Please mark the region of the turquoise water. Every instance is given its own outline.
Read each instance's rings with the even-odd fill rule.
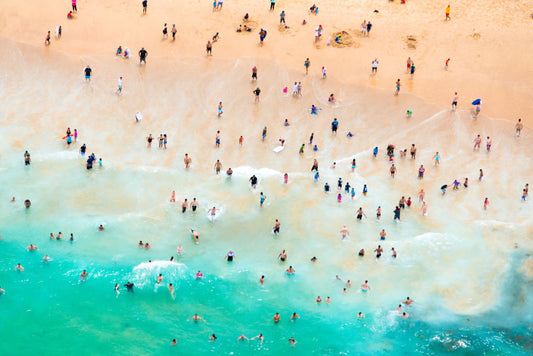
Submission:
[[[355,258],[355,248],[342,250],[342,242],[323,241],[319,234],[304,226],[283,227],[280,237],[271,237],[270,221],[264,222],[257,207],[247,214],[224,211],[214,223],[209,222],[203,209],[196,214],[181,215],[177,206],[164,202],[132,202],[112,213],[114,201],[108,202],[104,192],[113,189],[117,196],[127,196],[130,185],[116,185],[116,180],[138,182],[151,179],[163,185],[174,175],[149,172],[113,172],[105,169],[88,172],[83,169],[57,169],[49,177],[41,173],[48,168],[35,163],[30,168],[18,167],[18,181],[9,184],[12,189],[32,197],[32,208],[25,210],[20,200],[10,204],[5,179],[2,185],[2,250],[1,285],[8,293],[0,297],[2,348],[3,354],[169,354],[173,353],[194,354],[245,354],[265,352],[308,354],[444,354],[454,351],[464,354],[531,354],[531,286],[516,270],[526,255],[518,251],[512,255],[513,264],[508,267],[494,307],[479,314],[459,315],[445,306],[437,294],[417,300],[416,289],[420,282],[410,277],[421,278],[416,266],[393,266],[406,260],[393,261],[385,255],[380,262],[389,270],[382,270],[370,255],[358,271],[339,266],[337,262]],[[249,198],[246,178],[237,176],[232,181],[210,177],[198,182],[197,191],[204,192],[213,184],[223,187],[229,203]],[[409,294],[416,302],[406,309],[411,315],[409,319],[399,318],[393,308]],[[176,289],[174,300],[165,287],[154,288],[158,273],[164,274],[164,284],[172,282]],[[115,294],[113,285],[135,282],[135,292]],[[48,233],[76,234],[74,242],[49,240]],[[343,295],[344,282],[335,279],[335,274],[343,276],[350,273],[353,286],[348,294]],[[187,229],[191,224],[201,231],[201,243],[195,246]],[[241,342],[235,340],[242,333],[249,337],[263,333],[265,340],[262,346],[256,340]],[[362,294],[357,287],[367,275],[372,275],[370,293]],[[274,205],[283,214],[289,214],[290,203],[282,201],[263,208],[272,210]],[[289,249],[289,260],[284,264],[274,261],[281,248]],[[316,294],[332,297],[332,305],[315,305]],[[167,262],[179,243],[186,251],[172,263]],[[238,255],[233,263],[224,262],[223,257],[230,248]],[[278,177],[271,176],[260,188],[279,186]],[[149,241],[153,247],[150,251],[135,247],[138,240]],[[289,262],[298,271],[291,278],[282,273]],[[287,195],[297,196],[300,186],[285,188]],[[185,321],[195,313],[203,317],[207,322]],[[157,194],[157,188],[148,185],[142,196]],[[90,273],[86,282],[80,282],[79,276],[84,268]],[[286,340],[292,335],[298,342],[293,351]],[[70,175],[60,186],[55,184],[56,176]],[[34,252],[23,251],[32,242],[41,250]],[[23,273],[12,269],[18,261],[26,268]],[[294,310],[301,316],[295,323],[288,320]],[[45,265],[41,260],[45,252],[54,259]],[[206,277],[200,282],[193,277],[200,269]],[[276,325],[271,320],[277,311],[283,319]],[[267,275],[264,288],[257,282],[261,274]],[[312,254],[320,258],[315,265],[307,260]],[[106,223],[105,233],[96,230],[99,223]],[[212,332],[219,338],[213,344],[208,341]],[[359,310],[366,314],[366,319],[356,320]],[[169,346],[172,338],[178,339],[178,346]],[[380,281],[380,273],[391,274]],[[75,204],[84,195],[83,204]],[[38,193],[45,189],[49,194]]]
[[[310,78],[303,82],[308,90],[301,102],[284,98],[273,88],[265,101],[274,104],[254,107],[248,91],[241,95],[240,86],[252,65],[244,60],[236,64],[221,61],[202,89],[182,72],[169,79],[142,72],[144,83],[159,83],[148,88],[129,80],[123,97],[117,98],[102,84],[66,79],[63,69],[80,76],[79,62],[72,58],[55,58],[52,62],[12,48],[13,55],[1,54],[3,63],[20,66],[23,79],[13,75],[5,64],[0,95],[5,112],[1,113],[0,174],[0,285],[7,293],[0,296],[0,353],[8,355],[37,354],[257,354],[416,354],[527,355],[533,353],[533,309],[531,275],[524,266],[531,254],[531,204],[519,201],[520,189],[531,175],[530,138],[514,139],[510,123],[485,117],[473,122],[466,110],[454,113],[405,95],[400,105],[389,92],[349,87]],[[398,177],[391,181],[383,148],[389,143],[408,148],[415,138],[419,151],[417,161],[397,159]],[[324,107],[320,117],[311,121],[304,111],[312,103],[326,98],[331,86],[339,85],[344,101],[336,108]],[[334,190],[339,176],[356,187],[356,199],[336,203],[336,194],[325,195],[321,188],[327,180]],[[77,151],[82,141],[105,162],[103,167],[87,171]],[[494,137],[493,153],[471,153],[471,139],[477,131]],[[146,134],[170,133],[169,150],[145,149]],[[354,140],[329,135],[329,124],[332,114],[342,117],[342,131],[353,126]],[[402,213],[402,223],[392,222],[392,210],[401,195],[413,197],[414,205]],[[443,196],[437,187],[468,175],[472,186]],[[139,104],[137,99],[149,92],[152,98],[162,98],[176,88],[175,78],[183,91],[197,94]],[[235,93],[223,119],[215,122],[217,99],[226,91]],[[312,129],[321,151],[298,156],[298,148]],[[80,130],[80,140],[69,150],[60,139],[66,126]],[[214,174],[211,166],[218,157],[235,171],[232,180]],[[196,197],[200,204],[199,212],[180,214],[181,200]],[[414,300],[407,319],[400,318],[394,308],[409,295]],[[415,193],[424,187],[430,215],[422,217]],[[314,157],[320,159],[321,181],[316,185],[309,172]],[[223,147],[218,151],[211,146],[216,128],[223,131]],[[287,148],[277,156],[272,151],[281,135],[287,139]],[[286,79],[297,76],[276,63],[273,71]],[[266,339],[262,345],[256,340],[236,342],[241,333],[250,338],[262,333]],[[186,172],[181,159],[186,151],[193,156],[193,167]],[[220,211],[214,223],[207,218],[207,209],[215,205]],[[270,130],[267,142],[261,144],[259,134],[267,122]],[[441,167],[432,167],[432,156],[438,149],[442,155]],[[357,223],[354,212],[362,205],[368,218]],[[32,155],[32,166],[24,167],[22,154],[27,148]],[[421,162],[428,168],[423,182],[415,178]],[[254,173],[259,177],[259,188],[252,190],[247,179]],[[136,125],[132,119],[137,108],[145,113],[144,121]],[[124,69],[131,79],[140,71],[133,63]],[[368,279],[372,290],[366,294],[359,291],[359,284]],[[372,252],[380,243],[386,250],[378,261]],[[316,296],[332,298],[332,304],[315,305]],[[200,244],[194,244],[189,228],[200,231]],[[275,218],[281,221],[281,235],[272,235]],[[342,242],[339,231],[346,224],[351,236]],[[237,253],[234,263],[223,261],[229,249]],[[49,240],[49,234],[62,231],[65,241]],[[404,104],[415,110],[409,122],[404,116]],[[153,59],[163,71],[176,64]],[[284,264],[276,258],[283,248],[290,256]],[[128,293],[122,285],[129,281],[135,283],[135,293]],[[237,148],[237,138],[243,131],[246,138],[244,148]],[[136,247],[139,239],[152,245],[150,251]],[[377,159],[370,155],[374,144],[383,149]],[[484,167],[485,181],[476,182],[478,168]],[[259,191],[267,195],[265,207],[259,208]],[[485,195],[492,201],[487,212],[481,208]],[[353,174],[349,163],[355,155],[359,165]],[[197,312],[206,322],[186,321]],[[382,221],[374,217],[378,204],[383,208]],[[292,277],[283,273],[290,264],[297,270]],[[353,285],[347,294],[341,293],[348,278]],[[283,129],[282,118],[289,117],[293,126]],[[379,241],[380,229],[387,229],[387,241]],[[159,272],[164,276],[163,287],[155,287]],[[369,184],[369,196],[360,195],[363,184]],[[40,247],[36,252],[25,251],[30,242]],[[166,288],[168,282],[175,286],[174,300]],[[90,273],[85,283],[79,280],[84,268]],[[276,325],[271,319],[277,311],[283,319]],[[356,256],[360,247],[368,251],[364,259]],[[168,203],[172,190],[176,191],[176,204]],[[301,316],[295,323],[288,320],[294,311]],[[287,343],[290,336],[298,340],[294,349]],[[289,172],[289,184],[283,184],[282,173]],[[22,205],[27,197],[33,202],[29,210]],[[198,269],[205,275],[203,280],[194,279]],[[391,258],[392,246],[398,250],[398,259]],[[326,168],[334,160],[339,164],[335,170]],[[185,249],[180,257],[175,252],[179,244]],[[41,262],[45,253],[53,259],[48,263]],[[252,119],[237,115],[250,110]],[[26,271],[13,270],[20,261]],[[266,275],[264,287],[259,284],[260,275]],[[115,283],[121,284],[119,296],[114,291]],[[213,332],[219,339],[208,342]],[[367,315],[358,321],[357,312]]]

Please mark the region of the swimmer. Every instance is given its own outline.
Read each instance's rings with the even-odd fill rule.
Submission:
[[[292,346],[294,347],[297,342],[294,338],[295,337],[290,337],[288,341],[291,345]]]
[[[15,197],[12,197],[11,202],[15,202]]]
[[[169,283],[168,288],[170,292],[172,298],[174,298],[174,289],[172,283]]]
[[[0,287],[0,295],[5,294],[5,290]]]
[[[156,283],[158,284],[162,282],[163,281],[163,277],[162,274],[158,274],[160,275],[157,277]]]
[[[201,271],[198,271],[195,276],[196,279],[199,280],[203,278],[203,273],[202,275]]]
[[[50,257],[49,257],[45,254],[43,258],[43,263],[49,263],[47,262],[51,261]]]
[[[391,251],[392,249],[392,257],[395,258],[397,257],[397,253],[394,247],[392,247]]]
[[[360,319],[365,318],[365,315],[361,312],[359,312],[357,318]]]
[[[358,254],[360,257],[364,257],[365,251],[364,249],[360,249],[360,252],[359,250]]]
[[[188,203],[187,199],[184,199],[184,202],[182,204],[182,213],[185,213],[187,209],[188,205]]]
[[[101,223],[98,228],[99,231],[104,231],[105,229],[103,225]]]
[[[81,281],[85,281],[87,277],[88,273],[87,274],[86,270],[83,270],[83,271],[80,276]]]
[[[143,240],[139,241],[138,246],[140,248],[144,248],[144,243],[141,241]]]
[[[147,241],[144,246],[146,250],[147,249],[150,249],[151,247]]]
[[[251,340],[257,339],[256,338],[260,340],[260,344],[262,344],[264,340],[264,338],[262,334],[259,334],[259,335],[250,339]]]
[[[217,338],[214,333],[213,333],[210,338],[210,342],[214,342]]]
[[[205,320],[196,314],[193,314],[195,315],[190,318],[186,320],[188,321],[191,320],[194,320],[196,322],[201,321],[205,321]]]
[[[315,256],[311,258],[310,261],[314,263],[318,260]]]
[[[407,297],[405,301],[401,302],[404,304],[409,305],[414,301],[411,299],[410,298],[410,297]]]
[[[29,251],[33,251],[38,250],[38,247],[32,244],[29,244],[31,245],[27,247],[28,252]]]
[[[402,318],[406,318],[409,317],[409,314],[405,312],[404,311],[401,315]]]
[[[298,314],[295,312],[294,312],[291,317],[290,320],[293,321],[297,321],[295,320],[300,318]]]
[[[24,271],[24,268],[20,265],[22,264],[18,263],[15,268],[15,270],[20,271],[20,272]]]
[[[175,339],[174,338],[171,342],[171,345],[176,345],[177,344],[177,340]]]
[[[263,274],[260,279],[261,280],[259,280],[261,285],[264,285],[265,276]]]
[[[295,269],[291,266],[289,266],[288,270],[287,268],[285,272],[289,275],[291,275],[295,273]]]
[[[56,240],[61,240],[62,238],[61,234],[62,236],[62,234],[63,233],[59,232],[56,237]]]
[[[177,254],[180,255],[183,253],[183,248],[180,244],[177,248]]]
[[[340,230],[342,237],[342,239],[345,239],[348,235],[349,232],[345,224],[341,230]]]
[[[133,291],[134,284],[128,281],[124,286],[124,288],[125,286],[128,292],[132,292],[133,294],[134,290]]]
[[[191,228],[190,229],[190,230],[193,236],[194,240],[196,244],[199,244],[199,233],[195,230]]]
[[[287,255],[285,250],[281,250],[283,251],[278,255],[278,257],[282,262],[285,262],[287,258]]]
[[[74,237],[72,232],[70,235],[69,241],[70,239],[71,242],[74,241]]]
[[[320,296],[318,296],[315,301],[316,304],[318,304],[322,302],[322,300]]]
[[[120,293],[119,289],[119,285],[117,282],[115,285],[115,288],[114,288],[117,295],[121,294]]]
[[[361,291],[363,292],[367,292],[371,289],[368,283],[368,280],[364,280],[366,281],[361,285]]]
[[[229,251],[224,258],[226,260],[229,262],[232,262],[235,257],[235,253],[233,251]]]
[[[396,306],[396,310],[399,312],[402,312],[402,306],[400,303],[397,308]]]
[[[244,334],[240,334],[242,335],[238,337],[237,340],[238,341],[243,340],[247,339],[245,340],[249,340]]]
[[[332,302],[331,298],[328,296],[326,299],[326,303],[329,304]]]
[[[273,321],[276,323],[278,323],[280,320],[281,319],[279,313],[276,313],[273,318]]]

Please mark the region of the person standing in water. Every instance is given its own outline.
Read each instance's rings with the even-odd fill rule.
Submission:
[[[275,225],[273,229],[273,233],[277,235],[278,234],[280,233],[280,223],[278,219],[275,220]]]
[[[266,197],[263,193],[262,191],[260,194],[260,207],[263,207],[263,205],[266,199]]]

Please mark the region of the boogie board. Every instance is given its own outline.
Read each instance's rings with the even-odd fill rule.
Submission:
[[[278,153],[282,151],[283,149],[284,151],[284,146],[278,146],[276,147],[272,150],[276,153]]]

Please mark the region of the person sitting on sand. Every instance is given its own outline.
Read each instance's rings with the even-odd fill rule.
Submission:
[[[328,101],[328,102],[333,103],[337,102],[336,101],[335,96],[334,98],[334,94],[330,94]]]
[[[309,113],[316,115],[318,115],[318,111],[319,109],[313,104],[311,107],[311,112]]]
[[[249,17],[249,15],[250,14],[246,13],[243,18],[243,21],[248,21]]]
[[[212,42],[217,42],[219,38],[219,33],[217,32],[212,38]]]
[[[67,14],[67,19],[72,19],[73,18],[73,14],[72,11],[68,11],[70,12]]]
[[[122,48],[123,47],[119,46],[116,51],[116,56],[118,56],[122,54]]]

